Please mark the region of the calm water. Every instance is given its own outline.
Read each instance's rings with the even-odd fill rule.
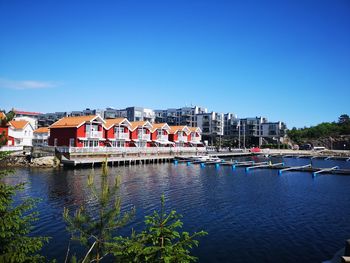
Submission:
[[[111,179],[117,174],[122,175],[121,192],[124,210],[134,206],[137,210],[136,218],[121,234],[128,234],[131,226],[139,230],[143,224],[143,217],[159,207],[159,198],[163,192],[166,197],[167,208],[173,208],[183,215],[184,229],[190,232],[204,230],[210,234],[200,240],[200,247],[194,250],[194,254],[199,256],[199,262],[320,262],[329,258],[343,246],[344,240],[350,238],[350,176],[324,175],[314,178],[309,173],[287,172],[279,176],[277,170],[253,170],[248,173],[242,168],[220,167],[208,166],[204,168],[197,165],[186,166],[186,164],[162,164],[152,165],[109,168]],[[64,206],[74,209],[83,203],[92,209],[95,203],[86,187],[87,175],[93,170],[87,169],[66,170],[36,169],[18,169],[14,175],[5,179],[12,183],[23,181],[28,183],[21,197],[38,197],[42,199],[38,206],[40,214],[40,221],[36,223],[35,234],[53,237],[42,252],[50,258],[56,258],[62,263],[68,245],[69,235],[66,231],[62,216]],[[350,169],[350,162],[313,160],[313,166],[326,167],[338,165],[342,168]],[[311,160],[289,158],[284,160],[287,165],[306,165]],[[101,168],[94,168],[97,180],[101,172]],[[74,244],[72,250],[79,248]]]

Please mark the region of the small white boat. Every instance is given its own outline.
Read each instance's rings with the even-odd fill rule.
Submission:
[[[189,158],[191,161],[196,162],[205,162],[209,160],[211,158],[208,156],[193,156]]]
[[[202,156],[192,156],[188,158],[190,161],[195,162],[207,162],[218,163],[222,162],[222,159],[218,158],[218,157]]]
[[[211,157],[207,160],[208,162],[221,163],[223,160],[218,157]]]

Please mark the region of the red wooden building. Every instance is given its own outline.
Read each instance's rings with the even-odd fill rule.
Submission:
[[[117,118],[113,119],[107,119],[105,125],[105,132],[106,144],[104,144],[108,147],[128,147],[130,144],[130,135],[131,123],[125,118]]]
[[[9,135],[9,128],[10,124],[6,122],[6,116],[4,112],[0,112],[0,124],[1,144],[10,145],[14,145],[14,138],[10,136]]]
[[[152,125],[150,122],[146,121],[137,121],[135,122],[131,122],[130,136],[131,142],[130,146],[137,147],[151,147],[151,133]]]
[[[49,146],[58,146],[81,147],[99,147],[105,145],[104,126],[106,122],[98,115],[91,115],[89,116],[67,117],[63,118],[54,123],[49,127],[50,131]]]
[[[152,125],[151,134],[152,145],[158,147],[165,147],[174,146],[175,144],[174,142],[170,142],[169,140],[170,126],[166,123],[158,123]]]
[[[188,136],[189,136],[191,132],[189,128],[186,126],[170,126],[170,128],[169,141],[174,142],[176,146],[181,147],[187,146],[189,145],[188,140]]]
[[[201,140],[201,134],[202,132],[200,128],[198,127],[189,127],[190,133],[188,136],[188,141],[190,146],[204,146],[204,145]]]

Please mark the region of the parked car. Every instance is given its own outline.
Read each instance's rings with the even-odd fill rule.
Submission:
[[[296,144],[292,146],[292,149],[295,150],[299,150],[299,148],[300,150],[299,145]]]
[[[312,148],[313,148],[311,144],[304,144],[300,146],[299,149],[302,150],[312,150]]]
[[[316,151],[321,151],[326,150],[326,148],[322,146],[317,146],[313,147],[313,150]]]
[[[254,147],[250,149],[250,152],[257,153],[261,152],[261,149],[258,147]]]

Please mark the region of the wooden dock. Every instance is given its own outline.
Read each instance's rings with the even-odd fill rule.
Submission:
[[[173,161],[174,160],[174,156],[145,156],[141,157],[137,157],[121,158],[117,157],[101,158],[82,158],[66,159],[62,159],[61,162],[64,166],[69,166],[73,167],[78,166],[91,166],[100,165],[104,162],[107,161],[108,164],[112,166],[119,166],[138,165],[151,164],[168,163]]]
[[[269,157],[290,158],[294,158],[298,159],[302,158],[307,159],[313,159],[332,160],[338,160],[350,162],[350,157],[338,156],[326,156],[322,155],[302,154],[304,155],[296,154],[289,154],[285,155],[277,154],[271,154],[273,155],[269,155]]]
[[[216,167],[225,166],[230,166],[234,169],[237,167],[245,168],[245,171],[248,172],[254,169],[269,169],[278,170],[278,174],[282,176],[282,172],[305,172],[312,173],[313,177],[314,177],[322,173],[329,174],[350,175],[350,169],[341,169],[337,166],[328,168],[320,168],[312,167],[310,164],[302,166],[291,166],[289,167],[285,166],[283,162],[278,163],[264,162],[259,162],[255,163],[254,161],[247,161],[243,162],[235,161],[227,161],[223,160],[220,162],[214,162],[210,161],[206,162],[204,161],[200,162],[196,161],[192,162],[193,161],[183,159],[175,162],[186,162],[187,165],[192,164],[200,164],[202,168],[208,165],[215,165]]]

